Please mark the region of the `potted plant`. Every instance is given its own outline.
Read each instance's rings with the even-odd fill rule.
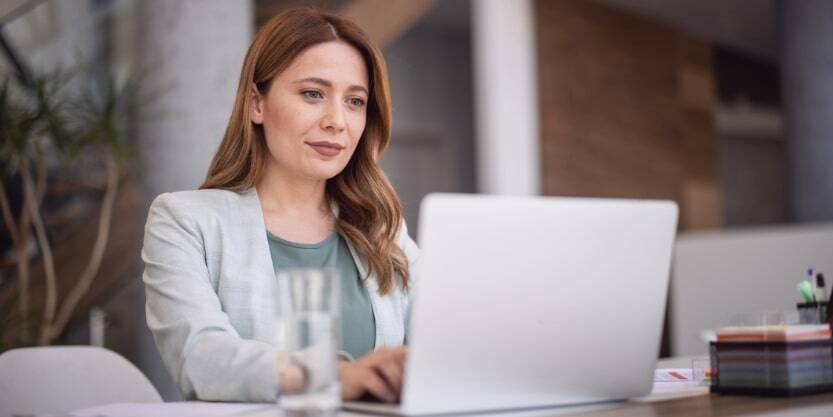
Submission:
[[[112,78],[88,81],[83,88],[78,88],[78,80],[72,85],[73,77],[59,72],[37,77],[5,77],[0,84],[0,207],[3,230],[11,245],[7,262],[13,272],[13,280],[6,279],[6,289],[15,286],[14,296],[0,297],[0,351],[18,346],[51,344],[63,333],[98,274],[109,239],[115,202],[135,149],[126,133],[126,120],[135,102],[135,79],[118,85]],[[92,178],[100,192],[96,194],[97,231],[90,248],[74,248],[86,258],[86,266],[78,276],[68,276],[55,262],[51,237],[56,234],[44,220],[48,208],[50,184],[58,177],[80,172]],[[41,262],[45,284],[42,299],[32,300],[30,292],[33,284],[31,273],[33,262]],[[59,282],[70,289],[59,295]],[[53,211],[60,203],[50,205]]]

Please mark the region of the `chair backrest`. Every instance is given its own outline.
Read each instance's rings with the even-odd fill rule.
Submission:
[[[23,415],[66,412],[81,408],[112,403],[131,402],[162,402],[161,397],[144,375],[134,366],[120,355],[103,348],[87,346],[51,346],[14,349],[0,355],[0,417],[10,417],[14,415]]]

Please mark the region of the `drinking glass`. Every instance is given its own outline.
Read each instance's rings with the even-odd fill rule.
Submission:
[[[300,269],[284,269],[277,271],[274,297],[275,331],[275,345],[278,351],[278,365],[282,375],[296,376],[294,384],[278,395],[278,404],[283,410],[313,415],[322,412],[333,412],[340,407],[340,387],[337,371],[337,354],[340,326],[340,281],[338,271],[329,268],[317,269]]]

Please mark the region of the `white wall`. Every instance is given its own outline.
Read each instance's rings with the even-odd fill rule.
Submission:
[[[93,7],[88,0],[65,0],[61,1],[45,1],[2,27],[5,34],[17,53],[28,62],[32,68],[40,71],[51,70],[61,67],[67,69],[81,60],[88,59],[96,48],[97,26],[107,9]],[[4,70],[9,68],[4,54],[0,66]]]
[[[474,0],[472,4],[473,41],[475,88],[477,169],[478,191],[485,193],[531,195],[539,194],[541,186],[539,117],[537,87],[534,12],[533,0],[506,1],[502,0]]]
[[[709,350],[700,337],[702,331],[733,324],[738,319],[743,320],[745,315],[766,312],[794,311],[796,303],[802,301],[796,289],[797,282],[804,279],[808,266],[826,273],[828,283],[833,279],[833,224],[816,224],[818,225],[765,227],[701,233],[684,233],[679,236],[676,245],[672,270],[670,310],[671,355],[705,355]]]

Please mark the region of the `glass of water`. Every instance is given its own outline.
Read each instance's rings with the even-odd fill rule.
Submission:
[[[292,386],[279,394],[278,403],[281,408],[289,412],[301,412],[312,415],[320,413],[333,412],[340,407],[340,386],[337,371],[337,352],[340,335],[340,280],[337,270],[328,268],[318,269],[282,269],[276,272],[276,282],[274,298],[275,332],[275,344],[279,353],[278,364],[281,375],[293,378]]]

